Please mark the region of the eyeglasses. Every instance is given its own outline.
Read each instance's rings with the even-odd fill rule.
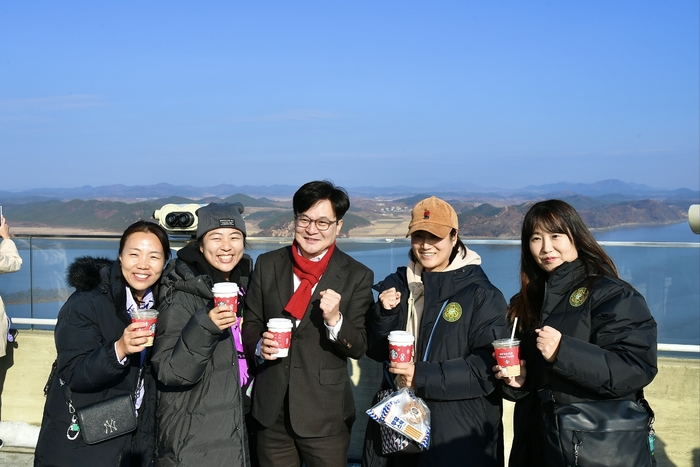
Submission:
[[[306,216],[296,216],[295,221],[297,226],[303,228],[307,228],[313,222],[319,231],[327,231],[331,225],[336,224],[339,220],[332,221],[324,218],[318,219],[312,219]]]

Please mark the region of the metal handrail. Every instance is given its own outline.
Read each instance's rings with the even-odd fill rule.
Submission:
[[[57,323],[57,319],[52,319],[30,318],[21,318],[11,318],[12,324],[35,325],[42,325],[55,326]]]
[[[700,353],[700,345],[670,344],[658,343],[657,346],[658,351],[663,351],[687,353]],[[12,318],[12,324],[35,325],[41,325],[56,326],[57,319],[22,318],[21,318]]]

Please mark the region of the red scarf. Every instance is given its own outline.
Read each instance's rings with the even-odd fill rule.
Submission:
[[[293,269],[294,273],[300,280],[300,284],[288,302],[284,309],[297,319],[302,319],[306,311],[311,300],[312,292],[313,287],[319,282],[320,278],[325,272],[334,249],[335,243],[330,246],[323,257],[320,261],[313,261],[306,258],[300,254],[298,245],[295,239],[292,246]]]

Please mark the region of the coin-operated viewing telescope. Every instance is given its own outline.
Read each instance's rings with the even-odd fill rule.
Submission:
[[[700,204],[694,204],[689,207],[688,214],[688,222],[690,226],[692,231],[697,234],[700,234]]]
[[[196,213],[197,209],[206,205],[190,203],[191,204],[167,204],[156,210],[153,214],[153,218],[157,220],[160,226],[164,228],[168,234],[173,249],[176,250],[183,247],[187,242],[195,238],[198,224],[198,219]]]

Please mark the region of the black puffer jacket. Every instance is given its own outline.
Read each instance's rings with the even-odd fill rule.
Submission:
[[[425,400],[431,412],[431,433],[430,448],[419,455],[418,466],[452,466],[469,465],[489,467],[503,465],[502,405],[491,369],[494,364],[492,342],[508,335],[505,317],[506,303],[502,293],[492,285],[479,265],[467,265],[454,270],[421,274],[425,290],[424,309],[420,325],[419,339],[415,346],[416,360],[414,379],[416,395]],[[401,293],[401,304],[392,310],[384,310],[378,301],[367,323],[369,346],[367,353],[369,357],[380,362],[388,360],[388,333],[393,330],[402,330],[406,328],[409,292],[405,267],[401,267],[377,286],[379,292],[394,287]],[[372,437],[377,424],[370,419],[366,438],[363,467],[387,465],[388,458],[380,456],[381,448]],[[388,465],[412,465],[417,460],[404,455],[390,458]],[[422,362],[434,324],[435,328],[427,360]],[[452,311],[451,315],[442,312],[444,302]]]
[[[225,465],[241,467],[250,465],[244,420],[243,397],[239,382],[238,358],[230,330],[221,331],[206,314],[214,307],[211,289],[214,282],[209,274],[201,274],[191,263],[204,267],[204,258],[191,247],[185,247],[164,274],[159,318],[152,362],[158,379],[157,440],[157,467],[183,465],[200,467]],[[252,264],[250,257],[245,255],[231,273],[230,280],[246,288]]]
[[[135,394],[141,361],[140,353],[128,356],[126,365],[119,364],[115,351],[115,343],[132,320],[126,310],[126,285],[121,275],[121,263],[102,258],[81,257],[69,267],[67,283],[76,289],[59,311],[55,334],[57,357],[56,373],[51,376],[38,442],[35,453],[35,466],[77,467],[112,466],[148,466],[153,458],[154,437],[155,383],[151,375],[148,354],[144,365],[145,393],[139,412],[137,431],[93,446],[85,444],[80,436],[72,441],[67,439],[66,433],[71,421],[65,394],[59,383],[59,377],[71,388],[74,407],[80,407],[123,394]]]
[[[657,326],[644,299],[632,286],[621,280],[610,277],[589,277],[581,260],[561,264],[548,278],[541,316],[541,326],[549,325],[563,334],[556,358],[553,363],[547,363],[535,345],[536,337],[534,331],[520,334],[521,344],[521,358],[527,361],[527,376],[525,386],[522,390],[504,387],[505,396],[516,401],[514,420],[514,439],[509,461],[510,467],[561,466],[556,461],[558,448],[546,452],[546,430],[543,423],[543,411],[537,389],[549,386],[558,405],[581,401],[613,399],[634,399],[636,392],[649,384],[657,373]],[[573,293],[585,287],[588,292],[588,297],[581,301],[582,295]]]

